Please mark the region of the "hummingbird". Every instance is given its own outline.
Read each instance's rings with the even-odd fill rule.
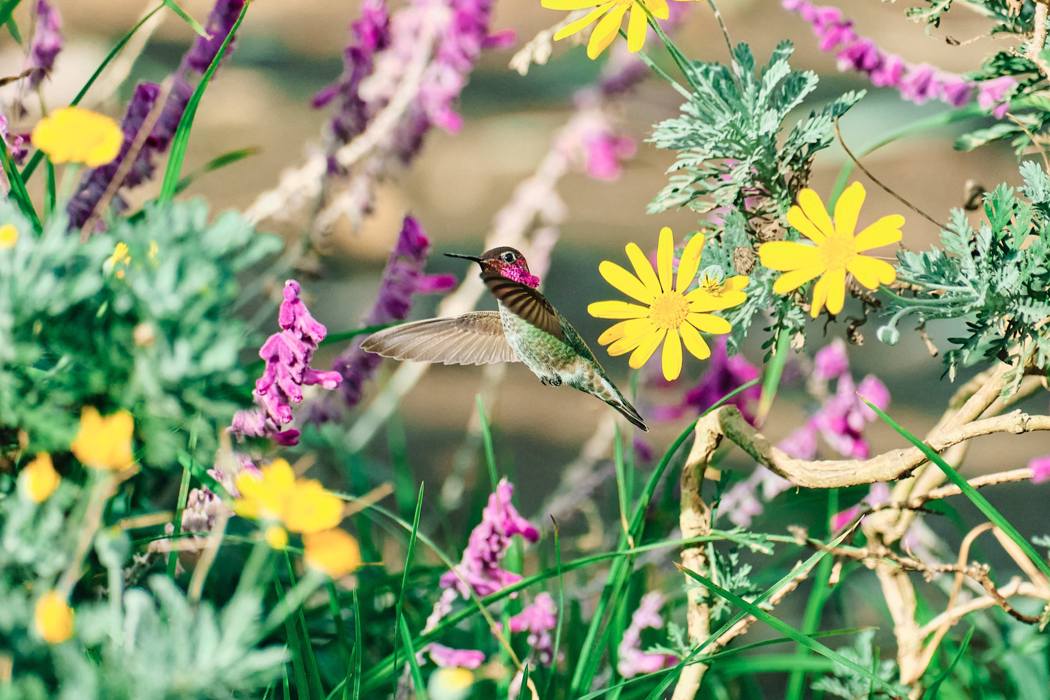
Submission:
[[[480,256],[444,253],[449,257],[469,260],[480,265],[480,278],[497,300],[498,311],[476,311],[452,318],[435,318],[411,322],[383,330],[368,337],[361,346],[363,350],[389,358],[455,365],[478,365],[522,361],[545,385],[558,386],[565,384],[603,400],[641,430],[648,431],[644,420],[613,383],[584,340],[564,316],[537,290],[541,279],[531,273],[525,257],[513,248],[504,246],[487,250]]]

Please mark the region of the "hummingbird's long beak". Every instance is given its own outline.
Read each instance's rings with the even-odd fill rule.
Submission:
[[[482,262],[481,258],[476,256],[466,255],[454,253],[449,253],[447,252],[443,254],[448,257],[456,258],[465,259],[481,264]]]

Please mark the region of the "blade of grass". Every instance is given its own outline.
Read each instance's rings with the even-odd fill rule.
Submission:
[[[323,698],[323,685],[303,609],[300,604],[294,615],[290,616],[295,633],[295,642],[301,656],[308,686],[302,686],[298,688],[300,699],[305,689],[308,698]],[[284,557],[291,587],[295,587],[297,579],[290,553],[285,549]]]
[[[53,164],[48,158],[45,163],[47,176],[45,192],[45,211],[48,218],[54,212],[56,201],[56,186],[55,169]]]
[[[23,43],[23,39],[16,21],[10,16],[4,24],[12,38],[20,47]]]
[[[164,0],[164,5],[168,7],[175,14],[181,19],[198,35],[205,38],[210,38],[210,36],[203,26],[196,20],[175,0]]]
[[[6,24],[11,17],[13,12],[18,6],[21,0],[6,0],[0,4],[0,24]]]
[[[329,612],[334,621],[337,640],[343,653],[343,657],[342,661],[348,670],[353,662],[353,651],[345,633],[343,617],[337,589],[330,579],[325,586],[328,596]]]
[[[362,668],[363,664],[362,625],[361,608],[357,588],[355,587],[352,592],[352,599],[355,621],[354,673],[352,687],[352,700],[360,700],[361,694]]]
[[[949,480],[958,487],[961,491],[981,512],[993,524],[1001,530],[1018,545],[1044,575],[1050,578],[1050,565],[1004,516],[976,489],[935,451],[923,441],[904,428],[886,413],[863,397],[860,398],[887,424],[921,451],[927,459],[937,465]]]
[[[971,625],[968,629],[956,653],[947,667],[928,687],[923,696],[923,700],[936,700],[940,687],[952,674],[956,666],[963,657],[968,647],[976,628],[975,625]]]
[[[195,116],[203,95],[223,58],[232,40],[245,18],[251,3],[245,3],[230,30],[224,38],[216,54],[198,83],[181,117],[172,141],[170,154],[158,201],[162,203],[172,200],[180,178],[180,173],[186,153],[190,133]]]
[[[406,648],[408,656],[408,662],[411,674],[416,691],[416,696],[417,700],[427,700],[427,695],[426,690],[416,655],[416,653],[411,634],[404,618],[399,618],[398,623],[402,640]]]
[[[181,178],[176,186],[175,195],[181,194],[196,180],[203,176],[261,152],[261,148],[253,146],[229,151],[218,156],[209,161],[204,165]]]
[[[784,369],[790,350],[790,336],[788,332],[782,329],[778,335],[773,355],[770,362],[767,366],[763,379],[759,403],[756,413],[756,424],[762,426],[771,409],[781,381]]]
[[[397,633],[403,622],[403,601],[412,561],[415,545],[418,535],[418,529],[424,493],[424,483],[420,482],[416,505],[413,518],[411,531],[406,551],[406,555],[396,607],[396,619],[395,640],[393,652],[394,666],[398,665],[398,637]]]
[[[15,203],[23,214],[31,223],[38,233],[41,229],[41,222],[36,212],[22,176],[15,165],[4,141],[0,138],[0,158],[3,170],[7,178],[10,188],[9,196],[14,199]]]
[[[805,608],[801,630],[804,634],[811,635],[816,633],[824,606],[829,596],[828,583],[834,561],[832,558],[825,558],[820,563],[813,578],[813,586]],[[803,664],[809,657],[808,649],[798,648],[795,658],[799,663],[798,668],[791,670],[785,695],[786,700],[801,700],[804,689],[805,675],[806,669]],[[828,489],[826,516],[824,522],[825,529],[829,527],[832,518],[838,511],[839,493],[838,489]]]
[[[298,697],[304,700],[313,697],[310,691],[310,685],[306,672],[297,630],[293,616],[287,616],[283,622],[286,636],[286,640],[291,656],[291,661]],[[274,585],[278,599],[283,598],[285,592],[279,578],[274,577]],[[286,697],[291,697],[286,691]]]
[[[490,424],[486,412],[481,393],[476,396],[476,405],[480,421],[483,445],[487,470],[489,475],[492,490],[495,491],[499,481]]]
[[[628,536],[628,545],[633,547],[635,543],[630,541],[627,519],[630,497],[627,491],[623,450],[619,426],[615,424],[613,445],[614,453],[614,464],[621,529],[622,533]]]
[[[144,15],[112,48],[92,74],[70,102],[70,106],[74,106],[80,103],[101,74],[133,37],[135,33],[158,12],[164,8],[163,1]],[[37,150],[22,171],[23,180],[27,183],[44,156],[43,152]]]
[[[182,526],[182,520],[186,505],[191,477],[191,470],[189,465],[184,465],[181,478],[175,515],[173,519],[173,536],[177,537],[181,534]],[[174,547],[168,555],[167,566],[167,573],[170,578],[174,578],[177,566],[177,553]]]
[[[564,593],[564,577],[562,567],[562,553],[560,541],[560,528],[552,515],[552,530],[558,585],[558,611],[557,624],[555,628],[552,649],[552,658],[556,664],[559,657],[564,619],[565,598]],[[557,674],[552,671],[548,676],[544,692],[542,697],[554,697],[551,692],[556,690],[554,680]]]

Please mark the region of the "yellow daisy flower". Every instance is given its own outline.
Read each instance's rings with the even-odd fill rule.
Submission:
[[[341,529],[335,528],[303,535],[304,551],[304,561],[308,567],[319,571],[334,579],[340,578],[356,570],[362,563],[359,544],[355,538]]]
[[[608,345],[609,355],[616,356],[630,352],[629,365],[635,369],[642,367],[663,342],[662,367],[664,376],[669,382],[678,379],[682,366],[682,344],[698,359],[707,359],[712,353],[701,333],[726,334],[732,330],[729,322],[708,312],[727,309],[744,303],[747,276],[733,276],[722,285],[708,279],[688,293],[700,267],[704,236],[696,233],[686,245],[678,265],[677,279],[673,281],[674,235],[669,227],[660,230],[656,271],[638,245],[632,242],[626,246],[626,253],[634,269],[634,274],[617,264],[607,260],[599,264],[599,273],[617,290],[639,302],[602,301],[589,304],[588,313],[597,318],[622,320],[605,331],[598,339],[599,344]]]
[[[33,145],[47,154],[53,164],[76,163],[97,167],[107,164],[116,158],[123,142],[123,135],[120,128],[114,120],[104,115],[78,107],[66,107],[54,111],[36,124],[31,135]]]
[[[628,47],[631,52],[638,52],[643,46],[648,28],[646,8],[656,19],[667,19],[669,15],[669,7],[666,0],[541,0],[542,6],[547,9],[566,11],[589,10],[587,14],[561,28],[553,37],[558,40],[575,35],[591,25],[597,23],[588,40],[587,54],[590,59],[595,59],[611,44],[618,34],[625,14],[630,11],[627,33]]]
[[[88,406],[82,410],[79,431],[70,448],[75,457],[88,468],[103,470],[122,470],[133,466],[132,441],[134,429],[134,419],[129,412],[122,410],[108,416],[101,416],[96,408]]]
[[[262,468],[260,474],[243,471],[236,477],[235,486],[240,495],[234,502],[234,510],[238,515],[250,519],[282,523],[285,528],[297,533],[314,533],[335,527],[342,520],[343,504],[338,497],[324,489],[320,482],[310,479],[297,479],[290,464],[285,459],[278,459]],[[266,538],[272,546],[280,540],[275,532]]]
[[[5,224],[0,227],[0,250],[12,248],[16,245],[19,237],[19,233],[16,227],[11,224]]]
[[[787,216],[788,223],[814,244],[795,241],[777,241],[764,243],[759,248],[760,261],[767,268],[786,272],[774,282],[773,291],[779,294],[787,294],[813,279],[819,277],[813,288],[811,315],[815,319],[825,306],[830,314],[840,313],[844,306],[847,272],[869,290],[895,282],[896,272],[892,265],[880,259],[860,253],[901,241],[904,217],[899,215],[884,216],[855,235],[857,220],[866,195],[863,184],[854,181],[841,195],[836,203],[833,220],[820,197],[813,189],[805,188],[799,192],[796,205],[791,207]]]
[[[38,504],[47,500],[58,487],[62,478],[54,468],[52,460],[49,454],[45,452],[40,454],[26,465],[19,474],[18,481],[20,492],[31,501]]]
[[[37,602],[34,611],[34,626],[37,633],[48,644],[59,644],[66,641],[72,636],[74,627],[74,613],[66,601],[65,597],[57,591],[51,591],[43,595]]]

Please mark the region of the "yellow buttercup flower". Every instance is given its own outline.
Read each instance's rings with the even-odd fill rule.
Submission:
[[[617,264],[607,260],[599,264],[599,272],[614,288],[641,303],[621,301],[602,301],[589,304],[588,311],[595,318],[624,319],[605,331],[597,340],[601,345],[609,344],[608,353],[614,356],[632,352],[629,363],[634,370],[642,367],[663,342],[662,366],[664,376],[669,382],[678,379],[682,366],[682,344],[698,359],[707,359],[712,353],[701,333],[726,334],[732,330],[729,322],[708,312],[727,309],[743,303],[747,297],[743,290],[749,282],[746,276],[733,276],[722,284],[706,279],[697,288],[687,292],[698,274],[705,237],[697,232],[686,245],[678,264],[677,279],[673,280],[674,237],[670,228],[664,227],[660,232],[656,271],[638,245],[632,242],[626,246],[626,253],[634,269],[634,274]]]
[[[17,243],[19,237],[19,233],[16,227],[11,224],[5,224],[0,227],[0,250],[13,248]]]
[[[234,502],[234,511],[242,517],[274,523],[279,522],[287,529],[301,534],[314,533],[335,527],[342,520],[343,504],[339,498],[325,489],[318,481],[310,479],[297,479],[290,464],[285,459],[277,459],[262,468],[259,474],[243,471],[237,475],[235,485],[240,495]]]
[[[336,579],[351,573],[361,566],[362,562],[359,544],[356,539],[341,529],[334,528],[318,532],[308,533],[303,536],[304,550],[304,562],[309,567]]]
[[[875,248],[901,241],[904,217],[899,215],[884,216],[855,235],[857,220],[865,198],[865,188],[858,182],[854,182],[841,195],[836,203],[833,221],[819,195],[810,188],[799,191],[796,205],[791,207],[787,216],[788,223],[814,244],[795,241],[777,241],[764,243],[759,248],[760,262],[769,269],[786,272],[774,282],[773,291],[779,294],[787,294],[813,279],[819,277],[813,288],[811,315],[815,319],[825,307],[831,315],[841,312],[844,305],[847,274],[851,274],[859,283],[870,290],[895,281],[896,272],[892,265],[875,257],[860,254]]]
[[[112,253],[103,264],[103,270],[107,273],[113,273],[118,279],[122,279],[125,275],[126,269],[132,261],[128,245],[124,241],[119,241],[115,245]]]
[[[669,18],[669,8],[667,0],[541,0],[542,6],[547,9],[567,11],[590,10],[587,14],[561,28],[553,37],[556,41],[576,34],[596,23],[588,41],[587,54],[590,59],[595,59],[611,44],[618,34],[624,17],[630,11],[627,33],[628,47],[629,51],[636,52],[642,48],[647,34],[647,10],[656,19],[663,20]]]
[[[90,468],[104,470],[121,470],[131,467],[134,462],[132,451],[132,439],[134,431],[134,419],[129,412],[122,410],[108,416],[101,416],[97,409],[89,406],[82,409],[79,431],[71,446],[71,451],[81,463]]]
[[[61,481],[61,477],[54,468],[52,460],[48,453],[40,453],[21,470],[18,479],[20,492],[31,501],[38,504],[47,500],[57,488]]]
[[[52,163],[77,163],[97,167],[110,163],[117,157],[123,142],[123,134],[115,121],[107,116],[80,107],[66,107],[54,111],[36,124],[31,135],[32,144],[47,154]]]
[[[65,597],[57,591],[50,591],[44,595],[37,601],[34,612],[34,624],[37,634],[46,642],[50,644],[59,644],[69,639],[73,635],[74,621],[74,613],[66,601]]]

